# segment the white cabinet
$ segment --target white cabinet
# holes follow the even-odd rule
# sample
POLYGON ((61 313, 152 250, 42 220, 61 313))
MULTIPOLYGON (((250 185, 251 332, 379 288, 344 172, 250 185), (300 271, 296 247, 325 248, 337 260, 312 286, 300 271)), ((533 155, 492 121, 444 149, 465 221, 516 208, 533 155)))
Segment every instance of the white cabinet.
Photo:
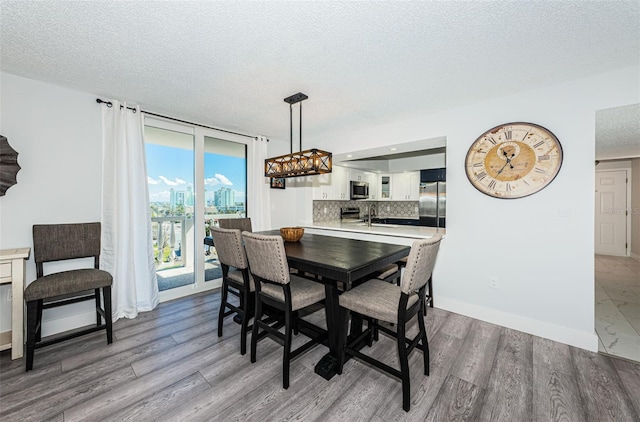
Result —
POLYGON ((314 200, 328 200, 332 194, 332 174, 322 174, 315 176, 309 176, 313 178, 313 186, 312 190, 313 192, 312 196, 314 200))
POLYGON ((332 174, 332 191, 333 195, 332 199, 337 200, 350 200, 349 189, 349 169, 342 167, 333 167, 332 174))
POLYGON ((312 196, 314 200, 349 200, 349 176, 348 169, 337 166, 333 166, 332 173, 313 176, 313 192, 312 196))
POLYGON ((397 173, 391 175, 390 200, 401 201, 409 200, 413 201, 419 199, 420 171, 411 172, 397 173))
POLYGON ((378 174, 370 172, 365 172, 365 179, 369 184, 369 200, 379 200, 379 178, 378 174))
POLYGON ((378 181, 378 186, 379 200, 390 200, 392 194, 391 190, 392 182, 392 178, 390 174, 380 174, 378 181))
POLYGON ((24 316, 24 307, 23 296, 25 280, 25 263, 30 254, 30 248, 21 248, 19 249, 10 249, 0 250, 0 284, 11 283, 12 300, 11 323, 12 330, 0 333, 0 350, 11 348, 11 359, 14 360, 22 357, 24 348, 23 326, 24 316))

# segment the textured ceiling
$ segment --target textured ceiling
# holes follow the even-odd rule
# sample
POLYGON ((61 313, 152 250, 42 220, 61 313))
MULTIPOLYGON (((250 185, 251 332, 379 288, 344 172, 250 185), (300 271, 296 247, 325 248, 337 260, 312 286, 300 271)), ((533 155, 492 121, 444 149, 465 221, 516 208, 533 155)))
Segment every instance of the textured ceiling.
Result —
POLYGON ((303 148, 330 133, 339 133, 421 113, 429 113, 498 96, 607 71, 640 63, 640 1, 353 2, 121 2, 1 1, 1 67, 3 71, 113 98, 139 103, 144 109, 189 120, 288 142, 288 110, 283 98, 300 91, 310 95, 304 106, 303 148))
POLYGON ((640 104, 632 104, 634 105, 623 106, 607 109, 596 111, 596 160, 636 157, 640 157, 640 104))

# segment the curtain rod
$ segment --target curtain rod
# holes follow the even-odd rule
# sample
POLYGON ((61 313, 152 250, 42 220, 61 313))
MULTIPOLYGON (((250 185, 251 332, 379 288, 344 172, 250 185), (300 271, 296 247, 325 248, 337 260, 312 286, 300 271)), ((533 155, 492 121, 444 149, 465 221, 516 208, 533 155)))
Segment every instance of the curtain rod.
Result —
MULTIPOLYGON (((215 130, 246 137, 255 139, 256 141, 259 137, 244 134, 214 127, 204 125, 183 120, 151 112, 143 110, 140 111, 144 113, 150 115, 167 119, 187 124, 215 130)), ((105 103, 110 109, 113 105, 112 102, 103 100, 97 97, 96 101, 98 104, 105 103)), ((126 108, 135 112, 137 108, 128 107, 126 108)), ((122 108, 125 106, 121 105, 119 106, 122 108)), ((267 138, 267 142, 269 141, 267 138)))

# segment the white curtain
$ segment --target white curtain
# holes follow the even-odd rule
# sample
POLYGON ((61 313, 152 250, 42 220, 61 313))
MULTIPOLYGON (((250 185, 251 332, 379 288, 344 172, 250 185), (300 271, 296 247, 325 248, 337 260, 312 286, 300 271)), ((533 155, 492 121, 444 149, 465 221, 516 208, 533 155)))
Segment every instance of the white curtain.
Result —
POLYGON ((250 207, 250 216, 252 220, 252 229, 255 231, 267 230, 271 229, 271 218, 270 187, 267 178, 264 177, 264 163, 267 156, 267 138, 263 136, 258 136, 250 145, 250 168, 253 169, 255 176, 250 178, 248 182, 250 207))
POLYGON ((138 106, 135 111, 127 109, 127 104, 112 100, 112 107, 102 104, 103 169, 102 180, 102 246, 100 267, 113 275, 112 299, 113 317, 114 321, 122 317, 135 318, 139 312, 152 310, 159 303, 157 282, 154 264, 144 142, 143 137, 143 117, 138 106))

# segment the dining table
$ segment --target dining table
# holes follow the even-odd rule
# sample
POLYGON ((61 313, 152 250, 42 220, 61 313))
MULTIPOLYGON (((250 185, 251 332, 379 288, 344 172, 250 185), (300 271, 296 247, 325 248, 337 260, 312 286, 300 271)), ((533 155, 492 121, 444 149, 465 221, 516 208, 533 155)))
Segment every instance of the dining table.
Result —
MULTIPOLYGON (((300 273, 313 275, 312 279, 324 284, 326 296, 325 303, 329 353, 324 356, 315 366, 315 372, 327 380, 331 379, 337 372, 337 364, 340 351, 338 350, 339 312, 338 296, 341 292, 351 289, 356 283, 361 282, 368 276, 390 264, 395 263, 408 255, 410 250, 410 246, 305 233, 299 241, 293 242, 285 242, 285 249, 289 267, 296 269, 300 273)), ((362 328, 362 319, 352 319, 350 336, 360 335, 362 328)), ((280 235, 279 230, 258 232, 265 235, 280 235)))

